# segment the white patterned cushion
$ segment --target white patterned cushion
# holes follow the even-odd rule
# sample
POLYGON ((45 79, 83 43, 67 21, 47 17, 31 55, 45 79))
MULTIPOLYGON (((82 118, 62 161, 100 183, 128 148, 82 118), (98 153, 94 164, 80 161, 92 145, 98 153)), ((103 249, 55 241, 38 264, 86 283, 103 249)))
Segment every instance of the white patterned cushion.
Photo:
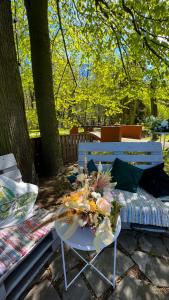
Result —
POLYGON ((169 197, 157 198, 155 198, 144 190, 140 188, 138 188, 137 193, 133 193, 126 191, 115 189, 113 189, 113 197, 120 202, 123 206, 121 210, 121 218, 122 222, 133 223, 148 225, 152 225, 164 227, 169 227, 169 203, 163 201, 169 201, 169 197))
POLYGON ((38 187, 35 185, 27 183, 21 182, 17 182, 2 175, 0 177, 0 228, 4 227, 11 226, 18 224, 31 217, 32 218, 34 205, 37 197, 38 191, 38 187))

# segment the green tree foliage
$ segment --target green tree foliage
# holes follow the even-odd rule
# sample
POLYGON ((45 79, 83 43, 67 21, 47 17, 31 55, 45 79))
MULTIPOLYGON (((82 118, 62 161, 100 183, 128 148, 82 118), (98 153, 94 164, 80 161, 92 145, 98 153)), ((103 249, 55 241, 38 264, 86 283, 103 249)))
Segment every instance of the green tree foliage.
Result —
MULTIPOLYGON (((61 126, 70 127, 74 124, 82 124, 94 119, 96 123, 101 122, 113 123, 121 121, 131 123, 141 120, 140 111, 141 106, 142 116, 152 114, 152 99, 155 99, 158 108, 157 113, 164 117, 168 114, 169 96, 168 88, 169 40, 169 2, 162 0, 141 1, 127 0, 108 1, 104 0, 62 0, 48 0, 48 12, 52 57, 55 102, 56 106, 56 113, 61 126)), ((32 111, 35 107, 34 103, 35 99, 32 87, 32 81, 30 63, 30 51, 28 37, 29 36, 24 8, 20 0, 17 4, 17 16, 18 20, 17 27, 21 65, 21 73, 27 101, 27 109, 32 111)), ((37 114, 28 112, 28 117, 37 114)))

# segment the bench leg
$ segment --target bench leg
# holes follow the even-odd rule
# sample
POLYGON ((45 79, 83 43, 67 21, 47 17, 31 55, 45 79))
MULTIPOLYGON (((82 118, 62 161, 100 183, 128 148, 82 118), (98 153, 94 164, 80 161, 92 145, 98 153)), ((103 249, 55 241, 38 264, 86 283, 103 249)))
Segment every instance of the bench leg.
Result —
POLYGON ((0 300, 5 300, 6 298, 6 291, 3 283, 1 284, 0 285, 0 300))

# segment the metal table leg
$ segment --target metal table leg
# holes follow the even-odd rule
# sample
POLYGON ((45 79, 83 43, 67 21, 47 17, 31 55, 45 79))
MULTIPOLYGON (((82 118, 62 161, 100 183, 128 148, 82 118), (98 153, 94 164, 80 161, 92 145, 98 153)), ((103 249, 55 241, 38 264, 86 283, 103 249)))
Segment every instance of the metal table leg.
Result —
POLYGON ((94 270, 111 285, 115 288, 115 284, 116 266, 116 257, 117 249, 116 251, 117 245, 117 240, 114 241, 114 250, 113 267, 113 281, 109 280, 100 270, 93 265, 94 262, 97 257, 103 250, 102 250, 93 257, 92 260, 88 261, 82 256, 73 248, 70 249, 75 252, 85 263, 84 267, 80 270, 76 276, 68 283, 67 281, 66 266, 64 250, 64 243, 61 239, 61 248, 62 260, 64 276, 64 280, 65 290, 67 290, 70 286, 89 265, 93 270, 94 270))

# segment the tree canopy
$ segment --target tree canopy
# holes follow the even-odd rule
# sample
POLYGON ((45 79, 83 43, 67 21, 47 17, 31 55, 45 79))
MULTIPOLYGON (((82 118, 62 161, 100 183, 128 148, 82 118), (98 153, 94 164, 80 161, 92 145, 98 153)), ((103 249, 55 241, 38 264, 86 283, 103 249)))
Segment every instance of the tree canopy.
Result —
MULTIPOLYGON (((154 113, 152 103, 158 107, 157 113, 167 117, 169 101, 168 97, 169 33, 169 2, 158 0, 147 1, 121 0, 112 1, 100 0, 62 0, 48 0, 48 13, 50 36, 50 44, 52 55, 52 62, 56 113, 60 126, 70 127, 74 124, 83 124, 93 119, 97 122, 127 122, 131 123, 141 121, 140 109, 144 111, 143 115, 154 113), (131 107, 133 114, 130 115, 131 107)), ((29 125, 35 127, 39 126, 36 118, 35 99, 33 86, 28 27, 26 13, 22 0, 13 2, 13 12, 16 19, 14 26, 16 43, 18 50, 18 57, 26 100, 27 113, 29 125)))

